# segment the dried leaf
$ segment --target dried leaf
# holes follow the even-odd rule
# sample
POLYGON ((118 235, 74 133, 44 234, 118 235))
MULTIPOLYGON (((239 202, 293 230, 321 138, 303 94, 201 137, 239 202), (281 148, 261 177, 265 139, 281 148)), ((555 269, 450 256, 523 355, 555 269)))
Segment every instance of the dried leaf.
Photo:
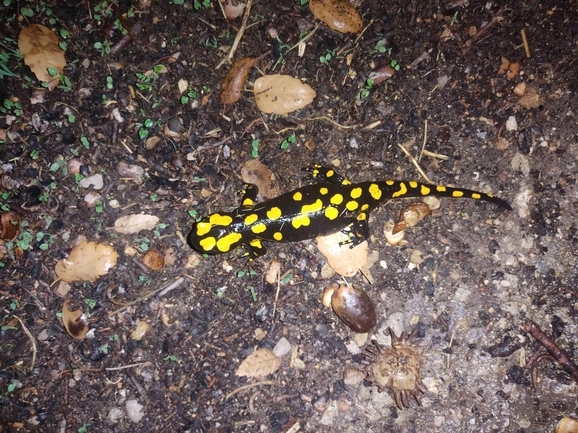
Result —
POLYGON ((68 299, 64 301, 62 309, 62 317, 63 323, 68 333, 74 338, 80 340, 84 340, 89 329, 86 315, 79 309, 74 311, 70 311, 68 306, 69 302, 68 299))
POLYGON ((280 195, 278 188, 275 186, 274 181, 275 176, 271 170, 257 159, 250 159, 245 163, 241 169, 241 176, 244 182, 249 184, 253 184, 257 186, 261 195, 266 198, 271 198, 280 195))
POLYGON ((366 264, 368 255, 368 245, 367 240, 352 248, 347 245, 340 245, 340 242, 347 240, 348 236, 340 231, 331 235, 318 237, 317 242, 319 250, 328 260, 329 265, 338 273, 343 276, 348 277, 355 275, 359 269, 366 264))
POLYGON ((311 103, 316 96, 316 92, 309 85, 302 83, 299 79, 284 75, 277 74, 263 76, 256 80, 254 86, 255 99, 258 109, 265 113, 286 114, 295 111, 304 107, 311 103))
POLYGON ((84 241, 73 248, 70 253, 68 258, 60 260, 55 267, 55 272, 60 279, 67 282, 80 281, 94 281, 99 277, 107 273, 109 269, 115 266, 118 255, 112 246, 100 243, 84 241))
POLYGON ((220 94, 220 102, 224 104, 232 104, 239 100, 244 86, 248 78, 250 71, 255 63, 256 59, 248 57, 237 61, 233 64, 225 76, 221 85, 220 94))
POLYGON ((0 239, 7 241, 11 241, 15 239, 19 235, 20 231, 20 224, 21 218, 17 215, 11 212, 5 212, 1 214, 0 218, 1 232, 0 239))
POLYGON ((348 0, 309 0, 310 11, 315 17, 323 22, 332 29, 342 33, 359 33, 363 27, 363 22, 360 15, 348 0))
POLYGON ((164 257, 159 251, 155 250, 150 250, 143 256, 142 260, 143 264, 153 270, 158 271, 164 267, 164 257))
POLYGON ((64 52, 58 45, 59 41, 58 36, 52 31, 46 27, 38 24, 33 24, 21 30, 18 39, 18 46, 20 51, 23 56, 25 64, 29 67, 36 76, 38 80, 48 83, 48 88, 51 92, 57 86, 59 77, 50 75, 47 69, 54 68, 61 74, 66 63, 64 52))
POLYGON ((126 234, 132 234, 140 232, 142 230, 150 230, 154 228, 159 222, 159 218, 155 216, 151 215, 143 214, 132 214, 120 218, 115 221, 115 231, 119 233, 126 234))
POLYGON ((245 8, 246 4, 241 2, 226 0, 225 4, 223 8, 225 14, 228 20, 232 20, 242 15, 245 8))
POLYGON ((131 332, 130 337, 132 339, 138 341, 142 340, 146 333, 150 330, 151 326, 147 321, 143 320, 141 320, 138 324, 136 328, 131 332))
POLYGON ((276 356, 270 349, 257 349, 243 361, 235 373, 237 376, 258 377, 263 377, 273 373, 278 370, 281 364, 281 359, 276 356))

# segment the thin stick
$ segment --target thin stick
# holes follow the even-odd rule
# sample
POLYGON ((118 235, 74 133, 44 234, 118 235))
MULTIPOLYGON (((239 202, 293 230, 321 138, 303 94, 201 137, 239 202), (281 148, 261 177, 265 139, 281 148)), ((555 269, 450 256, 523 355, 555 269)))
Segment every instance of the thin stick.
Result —
POLYGON ((449 160, 449 157, 445 155, 436 153, 429 151, 426 149, 423 150, 423 155, 442 160, 449 160))
POLYGON ((525 29, 522 29, 521 32, 522 39, 524 48, 526 55, 527 59, 531 57, 531 55, 528 42, 526 36, 525 29))
POLYGON ((421 159, 423 154, 424 154, 424 151, 427 139, 427 128, 428 126, 427 119, 425 119, 424 124, 424 134, 423 139, 422 146, 418 160, 419 163, 421 163, 421 159))
POLYGON ((238 388, 233 391, 226 396, 225 401, 226 401, 238 393, 244 390, 253 388, 257 386, 264 385, 273 385, 276 383, 273 381, 260 381, 262 382, 258 382, 251 384, 246 385, 238 388))
POLYGON ((476 33, 472 36, 470 40, 466 41, 465 45, 465 49, 468 50, 474 42, 475 42, 480 38, 492 27, 496 24, 500 15, 509 7, 504 6, 498 10, 498 11, 487 24, 476 33))
POLYGON ((219 62, 215 69, 219 69, 225 62, 230 61, 233 57, 239 43, 247 27, 247 22, 249 17, 252 4, 252 0, 248 0, 246 5, 245 12, 243 19, 242 24, 236 36, 233 44, 227 56, 219 62))
POLYGON ((32 361, 30 369, 30 371, 32 371, 34 367, 36 358, 37 351, 35 339, 30 332, 23 322, 18 316, 14 315, 13 317, 15 317, 19 322, 24 332, 29 338, 31 342, 32 346, 32 361))
POLYGON ((420 174, 427 182, 428 183, 433 183, 421 168, 417 161, 415 159, 401 144, 397 143, 397 146, 401 149, 414 165, 420 174))
POLYGON ((298 42, 286 51, 285 54, 291 51, 300 45, 308 41, 313 35, 317 30, 319 28, 320 24, 318 23, 311 32, 310 32, 298 42))
POLYGON ((333 124, 339 128, 346 129, 351 129, 356 127, 358 125, 345 126, 347 125, 342 125, 338 123, 326 116, 320 116, 322 117, 308 118, 302 119, 306 121, 326 120, 333 124))

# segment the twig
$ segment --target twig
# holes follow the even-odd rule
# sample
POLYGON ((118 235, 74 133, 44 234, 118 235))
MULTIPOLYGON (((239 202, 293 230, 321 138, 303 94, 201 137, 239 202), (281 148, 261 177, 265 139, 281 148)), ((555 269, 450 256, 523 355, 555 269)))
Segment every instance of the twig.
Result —
POLYGON ((256 382, 256 383, 245 385, 238 388, 233 391, 226 396, 225 401, 226 401, 238 393, 244 390, 253 388, 257 386, 264 385, 274 385, 275 383, 276 382, 272 381, 267 380, 267 381, 256 382))
MULTIPOLYGON (((574 363, 565 350, 557 346, 555 342, 546 335, 538 326, 535 322, 528 320, 525 325, 525 330, 545 348, 548 352, 562 367, 565 371, 573 377, 576 382, 578 382, 578 366, 574 363)), ((540 359, 541 357, 536 358, 540 359)))
POLYGON ((306 121, 326 120, 333 124, 339 128, 346 129, 351 129, 356 127, 358 125, 352 125, 348 126, 346 125, 342 125, 338 123, 326 116, 320 116, 322 117, 308 118, 302 119, 306 121))
POLYGON ((423 139, 422 146, 419 157, 418 158, 418 163, 421 163, 421 159, 424 152, 427 139, 427 130, 428 124, 427 119, 425 119, 424 124, 424 134, 423 139))
POLYGON ((239 43, 247 27, 247 22, 249 17, 252 4, 252 0, 248 0, 245 8, 245 12, 243 17, 242 24, 236 36, 233 44, 227 56, 219 62, 215 69, 219 69, 225 62, 230 61, 233 57, 239 43))
POLYGON ((300 45, 303 44, 309 40, 318 29, 320 25, 319 23, 318 23, 311 32, 310 32, 300 40, 294 45, 288 49, 285 53, 285 54, 291 51, 300 45))
POLYGON ((419 164, 415 159, 401 144, 397 143, 398 147, 401 149, 414 165, 420 174, 427 182, 431 184, 432 182, 421 168, 419 164))
POLYGON ((475 42, 481 37, 492 27, 497 23, 499 17, 508 7, 507 5, 503 5, 487 24, 476 33, 467 41, 465 43, 464 47, 467 51, 474 42, 475 42))
POLYGON ((426 149, 423 150, 423 155, 442 160, 449 160, 449 157, 445 155, 436 153, 429 151, 426 149))
POLYGON ((525 29, 522 29, 521 32, 522 39, 525 52, 527 58, 530 58, 531 56, 529 45, 526 36, 525 29))
POLYGON ((30 371, 32 371, 34 367, 36 358, 37 351, 35 339, 30 332, 23 322, 18 316, 14 315, 13 317, 15 317, 19 322, 24 332, 29 338, 31 342, 32 348, 32 361, 30 369, 30 371))

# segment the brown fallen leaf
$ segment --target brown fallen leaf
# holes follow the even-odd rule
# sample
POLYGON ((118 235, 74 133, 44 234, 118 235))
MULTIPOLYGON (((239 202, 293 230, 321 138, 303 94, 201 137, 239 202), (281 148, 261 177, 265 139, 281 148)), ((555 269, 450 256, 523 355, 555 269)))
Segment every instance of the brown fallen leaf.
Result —
POLYGON ((286 114, 295 111, 304 107, 311 103, 316 96, 316 92, 308 84, 302 83, 299 79, 286 75, 274 74, 276 75, 266 75, 256 80, 254 86, 255 99, 258 109, 265 113, 286 114))
POLYGON ((64 326, 68 333, 74 338, 80 340, 84 340, 89 329, 86 315, 79 309, 73 311, 69 310, 69 301, 70 300, 66 299, 63 304, 62 309, 62 318, 64 326))
POLYGON ((311 13, 318 19, 334 30, 343 33, 359 33, 363 27, 363 22, 361 17, 357 11, 348 0, 310 0, 309 5, 311 13))
POLYGON ((58 45, 59 41, 58 36, 52 31, 46 27, 38 24, 33 24, 21 30, 18 39, 18 47, 24 59, 25 64, 31 69, 39 81, 46 82, 50 91, 57 87, 59 79, 59 73, 53 76, 48 72, 48 68, 55 69, 61 74, 66 63, 64 52, 58 45))
POLYGON ((144 264, 151 269, 157 271, 164 267, 164 257, 159 251, 155 250, 150 250, 143 256, 142 260, 143 264, 144 264))
POLYGON ((415 203, 404 207, 400 213, 398 220, 396 222, 392 232, 394 235, 406 229, 407 228, 415 226, 418 222, 426 217, 430 214, 430 210, 427 204, 423 203, 415 203))
POLYGON ((326 257, 331 268, 341 275, 347 277, 355 275, 359 269, 363 267, 367 262, 368 252, 368 244, 366 240, 351 249, 348 245, 340 245, 340 242, 347 240, 348 236, 342 232, 338 232, 327 236, 321 236, 316 238, 319 251, 326 257))
POLYGON ((253 184, 257 186, 261 195, 266 198, 271 198, 280 195, 280 193, 274 181, 275 177, 271 170, 257 159, 250 159, 245 163, 241 169, 241 176, 243 181, 247 184, 253 184))
POLYGON ((159 218, 155 216, 151 215, 143 214, 133 214, 118 218, 115 222, 115 231, 119 233, 126 234, 132 234, 140 232, 142 230, 150 230, 154 228, 159 222, 159 218))
POLYGON ((256 377, 264 377, 277 371, 281 364, 281 359, 274 354, 270 349, 257 349, 242 362, 235 373, 237 376, 256 377))
POLYGON ((114 248, 108 245, 100 243, 84 241, 73 248, 69 254, 68 258, 60 260, 55 267, 55 272, 60 279, 67 282, 82 281, 94 281, 99 277, 107 273, 109 269, 115 266, 118 255, 114 248))
POLYGON ((232 104, 238 101, 240 97, 245 84, 248 78, 250 72, 256 62, 271 52, 269 50, 268 52, 256 58, 249 58, 251 57, 244 58, 235 62, 228 71, 223 80, 220 91, 220 102, 223 104, 232 104))
POLYGON ((1 232, 0 239, 7 241, 11 241, 15 239, 19 235, 20 231, 20 224, 21 218, 17 215, 11 212, 2 212, 0 218, 1 232))

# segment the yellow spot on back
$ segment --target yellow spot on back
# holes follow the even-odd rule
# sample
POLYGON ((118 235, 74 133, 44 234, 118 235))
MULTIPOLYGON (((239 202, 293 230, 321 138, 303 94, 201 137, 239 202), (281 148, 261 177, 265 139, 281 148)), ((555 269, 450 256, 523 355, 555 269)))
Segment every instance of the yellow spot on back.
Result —
POLYGON ((453 191, 452 193, 452 197, 461 197, 465 194, 461 191, 453 191))
POLYGON ((251 227, 252 232, 256 234, 258 234, 264 232, 267 228, 265 224, 260 222, 251 227))
POLYGON ((392 198, 393 198, 405 195, 407 192, 407 188, 404 182, 400 182, 399 184, 400 190, 392 194, 392 198))
POLYGON ((361 211, 364 211, 368 209, 369 207, 369 205, 368 204, 364 204, 363 206, 362 204, 361 211))
POLYGON ((417 189, 418 183, 414 181, 410 181, 409 183, 410 187, 415 189, 416 187, 417 189))
POLYGON ((328 178, 333 176, 335 174, 334 170, 328 170, 326 174, 326 178, 327 176, 328 178))
POLYGON ((281 232, 277 232, 273 234, 273 238, 277 241, 281 241, 283 238, 283 236, 281 232))
POLYGON ((202 239, 199 243, 203 250, 208 251, 212 250, 215 246, 216 245, 216 241, 214 237, 207 237, 209 238, 202 239))
POLYGON ((309 205, 303 205, 301 211, 301 213, 306 214, 319 211, 323 208, 323 204, 321 200, 322 199, 317 199, 315 202, 309 205))
POLYGON ((472 193, 471 198, 475 199, 479 199, 481 198, 481 194, 476 193, 472 193))
POLYGON ((326 195, 328 193, 328 189, 326 187, 322 187, 321 189, 320 187, 320 194, 322 195, 326 195))
POLYGON ((302 193, 300 192, 295 192, 293 196, 293 199, 296 201, 301 201, 302 199, 302 193))
POLYGON ((254 201, 253 200, 249 198, 245 198, 242 202, 242 205, 245 206, 249 206, 253 205, 254 201))
POLYGON ((430 194, 431 190, 430 188, 424 185, 422 185, 421 188, 421 194, 425 196, 430 194))
POLYGON ((233 220, 231 216, 225 215, 221 215, 217 213, 210 215, 209 220, 210 224, 216 225, 227 226, 232 223, 233 220))
POLYGON ((361 221, 366 220, 367 216, 366 213, 363 212, 361 213, 357 216, 357 220, 361 221))
POLYGON ((261 242, 260 239, 255 239, 250 242, 250 244, 251 246, 259 249, 262 249, 263 247, 261 242))
POLYGON ((355 199, 359 198, 362 194, 362 189, 359 187, 352 189, 350 194, 351 198, 355 199))
POLYGON ((279 207, 274 207, 267 211, 267 217, 272 220, 275 220, 281 217, 282 213, 279 207))
POLYGON ((382 196, 382 192, 378 185, 376 184, 371 184, 369 188, 369 191, 372 197, 376 200, 380 200, 381 196, 382 196))
POLYGON ((387 180, 385 181, 388 186, 390 186, 394 184, 396 182, 392 180, 387 180))
POLYGON ((352 211, 358 208, 359 206, 358 202, 354 201, 350 201, 346 204, 346 208, 350 211, 352 211))
POLYGON ((212 227, 212 224, 210 223, 204 222, 201 222, 197 223, 197 228, 196 235, 198 236, 202 236, 207 233, 209 232, 212 227))
POLYGON ((340 194, 335 194, 335 195, 331 197, 330 202, 332 204, 338 205, 342 203, 343 201, 343 196, 340 194))
POLYGON ((438 192, 445 192, 447 188, 445 186, 439 185, 435 187, 438 192))
POLYGON ((325 215, 329 220, 333 220, 337 218, 339 216, 339 212, 338 211, 335 207, 330 206, 329 205, 325 211, 325 215))
POLYGON ((250 225, 257 221, 258 217, 258 215, 256 214, 250 214, 244 220, 246 225, 250 225))
POLYGON ((239 233, 231 233, 223 237, 216 242, 217 249, 222 252, 228 252, 233 244, 237 243, 242 237, 243 236, 239 233))
POLYGON ((291 223, 294 228, 297 229, 301 227, 302 226, 309 226, 310 222, 309 216, 305 215, 299 215, 294 218, 293 219, 291 223))

